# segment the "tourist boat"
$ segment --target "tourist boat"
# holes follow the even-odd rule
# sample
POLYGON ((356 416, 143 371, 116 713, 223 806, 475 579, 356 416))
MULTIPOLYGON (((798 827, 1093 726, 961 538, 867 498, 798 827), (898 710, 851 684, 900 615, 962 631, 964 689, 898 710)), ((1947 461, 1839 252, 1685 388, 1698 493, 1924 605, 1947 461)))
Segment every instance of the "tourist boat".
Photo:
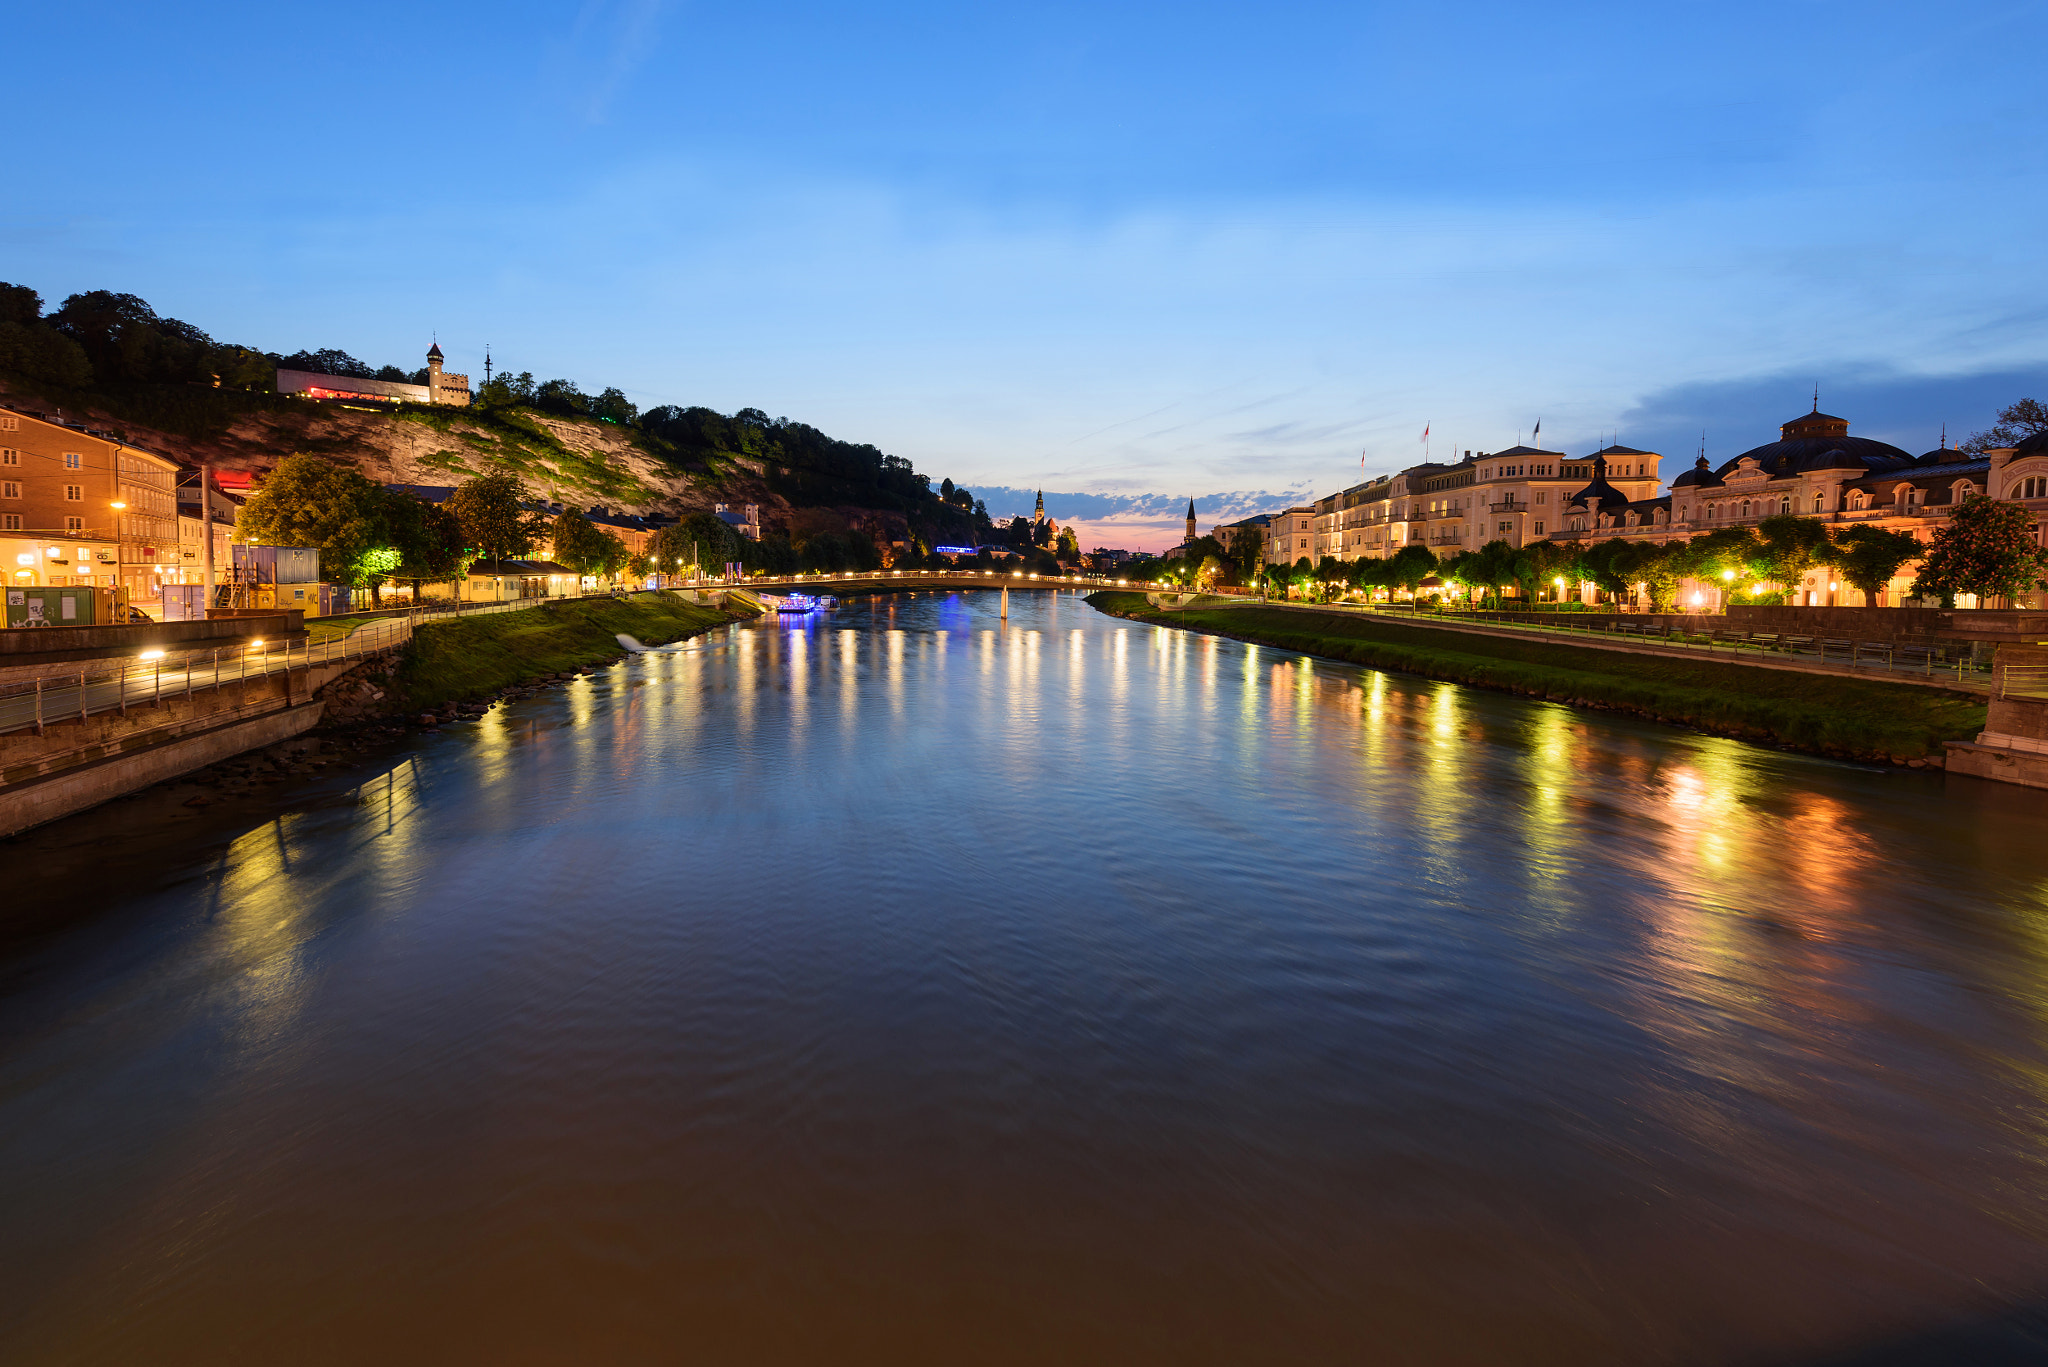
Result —
POLYGON ((813 596, 797 593, 793 593, 783 597, 777 604, 777 612, 787 614, 797 614, 806 613, 816 610, 820 604, 813 596))

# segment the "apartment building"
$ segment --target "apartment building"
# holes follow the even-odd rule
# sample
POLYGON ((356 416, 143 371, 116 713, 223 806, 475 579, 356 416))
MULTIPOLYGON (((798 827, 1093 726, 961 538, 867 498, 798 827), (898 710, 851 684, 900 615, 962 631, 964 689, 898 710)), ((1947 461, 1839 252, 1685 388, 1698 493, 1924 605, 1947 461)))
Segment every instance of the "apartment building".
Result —
POLYGON ((118 434, 93 430, 40 413, 0 408, 0 548, 11 585, 92 584, 99 587, 126 587, 132 602, 157 599, 163 582, 174 581, 181 558, 176 462, 125 442, 118 434))

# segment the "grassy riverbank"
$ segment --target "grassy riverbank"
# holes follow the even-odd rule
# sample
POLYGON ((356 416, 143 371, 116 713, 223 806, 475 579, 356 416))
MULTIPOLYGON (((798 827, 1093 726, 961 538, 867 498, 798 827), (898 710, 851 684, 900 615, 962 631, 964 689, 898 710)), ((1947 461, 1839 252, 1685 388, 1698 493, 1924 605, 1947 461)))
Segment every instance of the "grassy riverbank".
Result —
POLYGON ((739 619, 737 614, 699 606, 667 592, 644 592, 626 598, 563 601, 516 612, 484 614, 423 626, 405 651, 391 681, 397 691, 413 708, 486 697, 515 684, 614 660, 624 653, 615 636, 624 632, 649 646, 667 643, 739 619))
POLYGON ((1937 757, 1945 740, 1972 738, 1985 722, 1984 703, 1934 689, 1709 661, 1599 650, 1568 643, 1536 642, 1426 628, 1364 616, 1310 615, 1285 609, 1249 607, 1162 613, 1148 605, 1143 594, 1102 592, 1086 600, 1106 613, 1388 669, 1586 706, 1605 708, 1727 735, 1838 756, 1911 761, 1937 757))

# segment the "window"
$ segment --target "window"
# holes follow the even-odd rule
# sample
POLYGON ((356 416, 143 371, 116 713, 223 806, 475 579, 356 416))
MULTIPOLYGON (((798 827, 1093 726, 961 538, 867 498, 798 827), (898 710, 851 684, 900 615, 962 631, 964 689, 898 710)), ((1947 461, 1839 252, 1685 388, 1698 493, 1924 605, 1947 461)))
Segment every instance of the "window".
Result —
POLYGON ((1546 493, 1543 491, 1537 491, 1534 497, 1535 504, 1540 505, 1546 503, 1546 493))
POLYGON ((0 448, 0 466, 19 466, 19 452, 12 448, 0 448))
POLYGON ((2048 497, 2048 477, 2034 476, 2022 479, 2019 483, 2017 497, 2023 499, 2031 499, 2048 497))
POLYGON ((0 514, 0 530, 16 531, 21 530, 22 524, 21 514, 0 514))
POLYGON ((0 498, 17 499, 21 497, 21 487, 18 482, 9 481, 0 483, 0 498))
POLYGON ((64 468, 74 470, 82 468, 82 456, 78 453, 64 453, 63 458, 64 468))
POLYGON ((70 501, 83 501, 83 486, 74 485, 65 485, 65 500, 70 501))
POLYGON ((81 532, 83 529, 82 518, 75 516, 65 518, 67 532, 81 532))
POLYGON ((0 414, 0 431, 15 431, 19 429, 19 418, 10 414, 0 414))
POLYGON ((1742 517, 1747 518, 1752 515, 1752 506, 1749 501, 1745 501, 1742 505, 1742 517))
POLYGON ((1533 532, 1537 535, 1542 535, 1545 531, 1545 525, 1543 521, 1539 520, 1533 523, 1533 532))
POLYGON ((1790 496, 1786 495, 1781 498, 1780 505, 1780 515, 1789 515, 1792 510, 1792 501, 1790 496))
POLYGON ((1816 492, 1813 497, 1813 512, 1817 514, 1823 511, 1823 494, 1816 492))

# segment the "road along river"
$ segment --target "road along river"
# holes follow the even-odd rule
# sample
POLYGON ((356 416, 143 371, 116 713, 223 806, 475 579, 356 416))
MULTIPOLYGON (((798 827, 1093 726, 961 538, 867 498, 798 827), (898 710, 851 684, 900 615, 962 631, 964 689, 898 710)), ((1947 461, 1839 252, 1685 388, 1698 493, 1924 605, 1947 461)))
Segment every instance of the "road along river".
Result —
POLYGON ((1102 617, 1071 596, 1013 592, 1007 627, 991 594, 900 596, 714 632, 412 743, 352 772, 195 813, 137 798, 2 845, 8 903, 76 914, 0 950, 0 1360, 11 1363, 894 1362, 1790 1363, 2026 1301, 2048 1288, 2048 794, 1827 761, 1102 617))

